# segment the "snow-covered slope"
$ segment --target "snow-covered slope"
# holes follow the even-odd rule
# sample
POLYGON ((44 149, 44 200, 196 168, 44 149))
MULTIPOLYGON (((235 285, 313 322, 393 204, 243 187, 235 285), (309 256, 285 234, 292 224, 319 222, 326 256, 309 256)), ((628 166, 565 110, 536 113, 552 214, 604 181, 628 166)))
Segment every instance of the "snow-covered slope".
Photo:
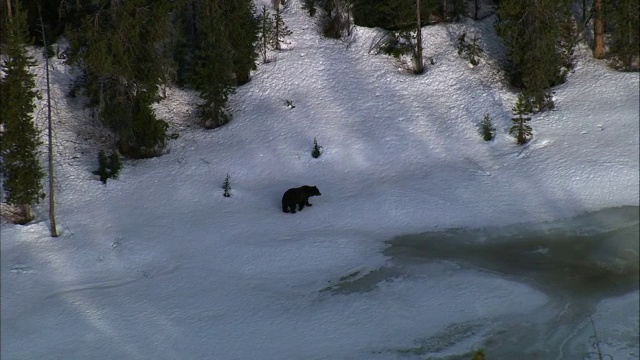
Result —
MULTIPOLYGON (((235 118, 226 126, 209 132, 199 128, 193 115, 194 93, 171 88, 156 110, 181 137, 170 142, 169 152, 160 158, 126 162, 119 179, 103 185, 91 174, 97 158, 91 142, 108 140, 98 126, 86 126, 90 111, 82 109, 82 100, 65 97, 74 72, 57 61, 53 67, 56 135, 59 238, 48 238, 46 208, 42 206, 37 221, 27 226, 2 225, 2 359, 362 359, 413 356, 393 349, 412 348, 415 339, 454 331, 456 323, 471 326, 474 335, 454 341, 433 354, 456 354, 478 346, 492 319, 534 312, 549 301, 545 293, 499 276, 434 264, 429 277, 384 280, 371 292, 332 295, 323 289, 348 277, 374 272, 389 260, 381 251, 392 236, 457 227, 471 228, 553 220, 603 208, 639 204, 639 94, 637 73, 619 73, 590 58, 587 49, 578 49, 577 66, 567 83, 555 89, 556 110, 533 116, 533 140, 525 146, 517 146, 507 132, 516 95, 504 85, 497 67, 488 55, 473 69, 456 55, 455 43, 458 33, 479 34, 486 53, 500 52, 491 19, 424 27, 425 55, 435 61, 422 76, 409 75, 395 59, 367 53, 376 30, 357 28, 352 42, 324 39, 295 2, 283 14, 293 33, 285 50, 274 54, 274 62, 259 65, 250 83, 238 89, 230 102, 235 118), (293 215, 282 213, 279 199, 287 188, 316 184, 323 195, 310 199, 314 206, 293 215), (485 112, 491 115, 498 131, 496 140, 484 143, 476 131, 485 112), (229 173, 233 197, 224 198, 220 186, 229 173), (314 137, 325 152, 316 160, 310 155, 314 137)), ((624 331, 638 329, 637 311, 624 331)), ((636 294, 619 300, 628 306, 638 299, 636 294)), ((638 355, 638 346, 615 353, 638 355)))

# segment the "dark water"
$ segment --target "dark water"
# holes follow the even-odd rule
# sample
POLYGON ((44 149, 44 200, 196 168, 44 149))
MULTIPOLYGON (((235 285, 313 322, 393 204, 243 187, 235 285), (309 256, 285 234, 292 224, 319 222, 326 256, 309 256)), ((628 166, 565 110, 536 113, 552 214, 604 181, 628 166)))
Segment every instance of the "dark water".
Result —
MULTIPOLYGON (((432 270, 443 264, 454 264, 457 268, 474 270, 525 284, 545 293, 550 300, 547 305, 533 313, 498 319, 482 319, 473 323, 455 324, 435 336, 425 339, 414 339, 416 348, 394 350, 400 358, 435 359, 471 359, 470 352, 448 351, 467 340, 479 335, 481 344, 474 343, 473 348, 484 348, 488 360, 554 360, 599 359, 594 344, 592 317, 600 301, 639 291, 640 206, 629 206, 607 209, 555 222, 480 229, 454 229, 398 237, 388 241, 384 254, 390 257, 390 266, 375 270, 366 274, 355 273, 346 275, 324 290, 335 293, 359 293, 373 290, 381 282, 393 278, 429 275, 432 270)), ((629 312, 625 317, 613 348, 629 348, 611 357, 616 360, 638 359, 638 307, 626 301, 629 312)), ((607 344, 603 344, 603 354, 607 354, 607 344)))
MULTIPOLYGON (((535 287, 550 297, 550 303, 538 313, 502 321, 493 328, 482 345, 489 359, 599 359, 594 344, 591 316, 601 300, 639 291, 640 207, 629 206, 603 210, 556 222, 470 230, 458 229, 404 236, 389 241, 385 254, 391 257, 398 268, 442 261, 453 262, 463 267, 487 272, 535 287)), ((639 339, 637 332, 638 307, 629 312, 629 319, 635 319, 635 329, 625 329, 618 340, 630 349, 637 348, 639 339)), ((631 350, 621 359, 638 359, 638 354, 631 350)), ((447 357, 447 359, 470 358, 466 355, 447 357)))
POLYGON ((589 297, 595 299, 610 297, 638 290, 639 272, 639 207, 621 207, 588 214, 560 222, 541 224, 517 225, 504 228, 491 228, 476 230, 464 230, 458 229, 398 237, 388 242, 389 246, 385 253, 400 263, 442 260, 450 260, 472 268, 488 271, 528 283, 553 296, 589 297))

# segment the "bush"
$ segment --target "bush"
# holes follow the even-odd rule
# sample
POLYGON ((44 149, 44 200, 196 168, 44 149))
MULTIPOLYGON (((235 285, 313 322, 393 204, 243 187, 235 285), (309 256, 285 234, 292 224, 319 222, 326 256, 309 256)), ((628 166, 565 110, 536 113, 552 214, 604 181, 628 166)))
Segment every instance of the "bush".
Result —
POLYGON ((287 107, 287 108, 291 109, 295 108, 295 105, 294 105, 292 100, 285 99, 285 104, 287 107))
POLYGON ((484 140, 486 141, 490 141, 494 138, 495 134, 495 127, 493 126, 489 113, 485 114, 483 119, 480 125, 479 133, 482 135, 484 140))
POLYGON ((116 179, 118 178, 119 172, 122 166, 120 159, 117 153, 113 152, 108 158, 105 153, 105 152, 101 150, 98 155, 99 166, 98 170, 94 171, 93 173, 100 176, 100 180, 105 184, 109 178, 116 179))
POLYGON ((396 58, 399 58, 405 55, 409 55, 413 53, 413 34, 409 31, 399 31, 397 32, 389 32, 375 45, 379 47, 375 49, 375 53, 381 53, 392 56, 396 58))
POLYGON ((314 146, 312 150, 311 154, 313 158, 319 158, 322 153, 322 147, 318 145, 316 138, 314 138, 314 146))

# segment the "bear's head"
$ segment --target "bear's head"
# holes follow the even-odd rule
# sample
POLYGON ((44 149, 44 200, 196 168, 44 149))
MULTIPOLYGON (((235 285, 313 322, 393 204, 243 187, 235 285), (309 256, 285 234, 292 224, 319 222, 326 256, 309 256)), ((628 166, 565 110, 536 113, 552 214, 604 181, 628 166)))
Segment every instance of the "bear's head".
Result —
POLYGON ((316 186, 305 186, 305 192, 306 192, 308 196, 320 196, 321 194, 319 190, 316 186))

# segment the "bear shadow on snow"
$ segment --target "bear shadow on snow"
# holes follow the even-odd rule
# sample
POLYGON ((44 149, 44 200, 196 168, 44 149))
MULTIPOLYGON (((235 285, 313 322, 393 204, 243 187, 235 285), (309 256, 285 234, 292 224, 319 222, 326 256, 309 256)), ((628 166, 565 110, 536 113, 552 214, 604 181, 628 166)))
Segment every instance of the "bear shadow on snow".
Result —
POLYGON ((322 195, 316 186, 309 186, 305 185, 298 188, 292 188, 286 191, 283 196, 282 201, 282 206, 283 212, 288 213, 296 213, 296 204, 298 207, 298 211, 300 211, 306 206, 313 206, 309 202, 309 197, 313 196, 317 196, 322 195))

